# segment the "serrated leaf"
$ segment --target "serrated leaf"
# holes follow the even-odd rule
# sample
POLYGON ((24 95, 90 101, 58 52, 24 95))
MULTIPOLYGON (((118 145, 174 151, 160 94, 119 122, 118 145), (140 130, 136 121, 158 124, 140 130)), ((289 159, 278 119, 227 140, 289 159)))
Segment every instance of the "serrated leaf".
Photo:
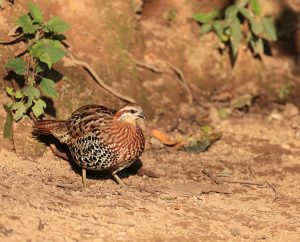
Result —
POLYGON ((23 75, 24 75, 24 74, 26 70, 26 65, 24 61, 20 58, 16 58, 14 59, 8 60, 10 61, 6 64, 6 68, 13 69, 13 70, 16 74, 23 75))
POLYGON ((30 55, 31 55, 37 58, 42 62, 46 63, 49 69, 51 69, 52 65, 61 59, 65 54, 65 52, 60 49, 60 45, 59 41, 51 40, 41 40, 36 43, 31 47, 29 51, 30 55))
POLYGON ((259 0, 251 0, 250 3, 252 9, 255 15, 258 16, 261 14, 261 6, 259 2, 259 0))
POLYGON ((242 32, 242 28, 238 18, 235 18, 232 23, 230 27, 230 43, 232 51, 233 57, 234 57, 237 55, 239 48, 240 43, 243 37, 242 32))
POLYGON ((270 17, 263 17, 262 20, 263 25, 264 29, 264 33, 267 40, 271 41, 275 41, 277 40, 277 36, 276 29, 273 19, 270 17))
POLYGON ((244 8, 248 3, 249 0, 235 0, 235 4, 240 10, 240 8, 244 8))
POLYGON ((14 95, 14 89, 9 87, 6 87, 6 92, 9 96, 13 97, 14 95))
POLYGON ((10 109, 11 107, 12 106, 14 102, 11 100, 10 101, 9 100, 7 104, 6 102, 6 107, 7 105, 10 109))
POLYGON ((239 10, 242 15, 248 20, 252 20, 253 18, 253 14, 246 8, 242 8, 239 10))
POLYGON ((260 38, 256 39, 258 40, 250 40, 250 45, 254 53, 254 54, 259 55, 263 53, 264 51, 264 47, 263 40, 260 38))
POLYGON ((194 20, 202 24, 210 22, 214 19, 219 16, 219 9, 215 9, 212 11, 207 13, 201 12, 193 14, 192 17, 194 20))
POLYGON ((220 21, 214 21, 213 25, 213 29, 215 30, 217 35, 222 42, 226 42, 228 39, 228 38, 224 33, 224 26, 222 22, 220 21))
POLYGON ((17 121, 21 119, 23 117, 27 110, 23 102, 16 102, 12 105, 11 110, 15 111, 13 113, 14 120, 17 121))
POLYGON ((44 39, 43 42, 44 44, 57 48, 61 48, 62 45, 61 45, 60 41, 56 40, 48 39, 44 39))
POLYGON ((52 97, 56 97, 57 95, 57 93, 55 87, 55 82, 53 80, 45 78, 42 78, 42 80, 39 86, 39 87, 45 96, 52 97))
POLYGON ((15 97, 16 99, 20 99, 24 97, 24 95, 19 89, 17 92, 16 90, 15 97))
POLYGON ((45 107, 46 109, 46 104, 42 99, 38 99, 35 103, 33 107, 32 108, 33 113, 36 118, 38 118, 42 113, 43 115, 44 109, 45 107))
POLYGON ((256 54, 262 54, 264 51, 264 44, 262 39, 260 37, 256 42, 256 54))
POLYGON ((34 21, 38 23, 42 23, 43 19, 43 15, 41 10, 39 6, 38 5, 31 2, 28 4, 29 12, 31 16, 34 20, 34 21))
POLYGON ((53 17, 47 22, 45 26, 48 30, 53 32, 59 34, 65 31, 69 28, 69 24, 60 19, 60 18, 56 16, 54 17, 53 17))
POLYGON ((251 29, 255 35, 260 35, 264 30, 264 26, 262 22, 260 21, 254 21, 256 20, 252 21, 251 20, 250 25, 251 29))
POLYGON ((23 91, 24 95, 28 97, 27 103, 24 105, 28 108, 32 105, 33 101, 39 99, 40 97, 40 92, 36 87, 32 86, 28 86, 26 87, 25 87, 23 91))
POLYGON ((13 117, 12 113, 10 109, 7 105, 3 105, 3 107, 5 110, 7 114, 6 116, 6 120, 4 124, 3 134, 3 138, 11 140, 13 139, 13 128, 12 130, 13 124, 13 117))
POLYGON ((29 15, 24 15, 20 17, 19 17, 17 21, 17 25, 22 28, 23 33, 26 34, 31 34, 35 33, 38 28, 38 26, 34 24, 34 23, 30 17, 29 15))
POLYGON ((227 7, 225 11, 225 18, 228 19, 228 20, 230 23, 235 20, 238 12, 238 8, 234 5, 230 5, 232 6, 227 7))
POLYGON ((202 25, 201 24, 200 33, 203 34, 204 34, 212 30, 212 24, 210 23, 206 23, 202 25))

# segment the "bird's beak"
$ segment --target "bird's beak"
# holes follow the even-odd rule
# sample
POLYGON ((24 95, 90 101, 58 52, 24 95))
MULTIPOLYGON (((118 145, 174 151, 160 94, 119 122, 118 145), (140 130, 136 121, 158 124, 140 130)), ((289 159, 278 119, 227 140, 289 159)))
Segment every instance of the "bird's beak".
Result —
POLYGON ((139 113, 138 117, 143 118, 141 119, 145 119, 145 116, 143 112, 139 113))

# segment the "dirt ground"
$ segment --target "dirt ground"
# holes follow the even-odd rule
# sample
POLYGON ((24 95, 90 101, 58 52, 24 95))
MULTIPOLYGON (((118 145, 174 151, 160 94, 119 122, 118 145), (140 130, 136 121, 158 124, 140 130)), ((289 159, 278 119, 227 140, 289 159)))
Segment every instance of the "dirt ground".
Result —
POLYGON ((198 154, 191 154, 171 148, 156 148, 148 144, 147 149, 142 157, 143 166, 159 174, 158 178, 134 175, 124 171, 122 180, 132 188, 122 189, 108 176, 100 172, 92 174, 88 173, 88 190, 82 191, 80 173, 66 161, 53 156, 49 147, 41 159, 25 159, 6 149, 1 149, 0 176, 1 206, 0 221, 0 241, 188 241, 300 241, 300 198, 299 194, 300 182, 299 176, 300 168, 299 158, 300 150, 300 140, 299 117, 270 120, 267 116, 252 114, 244 117, 235 117, 219 123, 218 127, 223 133, 223 137, 206 152, 198 154))
MULTIPOLYGON (((92 64, 107 83, 112 82, 112 87, 136 98, 149 118, 145 125, 146 149, 141 159, 144 168, 137 173, 129 169, 120 174, 128 189, 120 188, 106 172, 88 172, 88 188, 83 192, 80 171, 73 163, 54 156, 50 148, 32 139, 28 121, 14 124, 14 152, 12 142, 2 139, 2 131, 5 115, 2 105, 6 102, 4 92, 0 96, 0 241, 216 241, 300 241, 300 115, 300 90, 299 65, 294 68, 294 54, 275 46, 272 57, 264 56, 263 62, 252 57, 250 53, 242 52, 235 68, 230 65, 228 55, 220 53, 218 39, 212 34, 200 37, 198 25, 190 19, 194 12, 228 4, 227 0, 217 1, 177 0, 172 1, 152 0, 136 1, 142 10, 131 9, 131 15, 123 8, 124 1, 85 1, 85 8, 83 2, 55 0, 40 2, 47 16, 54 14, 64 17, 73 27, 67 35, 76 56, 92 64), (159 128, 174 138, 178 130, 185 135, 198 133, 202 117, 218 131, 222 131, 222 137, 206 151, 198 154, 166 146, 150 137, 151 128, 159 128), (251 95, 250 107, 243 107, 224 120, 220 120, 217 110, 229 106, 234 99, 251 95), (167 68, 171 64, 182 72, 194 95, 198 105, 190 103, 183 81, 174 70, 167 68), (278 91, 288 86, 291 81, 294 90, 288 90, 288 99, 278 100, 278 91), (137 60, 160 69, 158 73, 148 68, 136 66, 137 60), (78 21, 78 16, 86 16, 86 22, 78 21), (127 56, 128 51, 136 60, 127 56), (57 7, 58 3, 65 8, 57 7)), ((60 95, 55 101, 56 118, 62 118, 80 106, 91 102, 113 107, 119 106, 116 99, 99 87, 90 76, 77 67, 71 68, 58 65, 58 71, 66 78, 55 83, 60 95)), ((6 34, 27 4, 16 0, 14 5, 7 1, 0 20, 0 31, 6 34)), ((2 67, 16 50, 9 46, 2 47, 0 62, 2 67)), ((261 1, 268 5, 264 8, 276 12, 280 1, 261 1)), ((0 68, 0 75, 5 76, 7 70, 0 68)), ((0 82, 3 91, 8 82, 0 82)))

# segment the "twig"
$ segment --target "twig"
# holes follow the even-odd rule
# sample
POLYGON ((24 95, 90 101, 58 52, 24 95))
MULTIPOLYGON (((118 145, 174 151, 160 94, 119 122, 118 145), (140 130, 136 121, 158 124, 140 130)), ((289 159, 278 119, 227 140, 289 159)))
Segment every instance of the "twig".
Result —
POLYGON ((11 40, 0 40, 0 44, 5 45, 9 45, 17 43, 23 40, 23 36, 20 36, 16 38, 11 40))
POLYGON ((265 183, 270 187, 268 188, 271 188, 275 195, 275 197, 273 201, 275 202, 279 197, 279 196, 275 188, 273 187, 275 186, 273 186, 268 182, 265 183))
POLYGON ((175 72, 175 73, 181 81, 188 94, 188 101, 190 105, 194 103, 193 102, 195 99, 192 92, 190 87, 182 71, 176 67, 171 64, 168 63, 169 68, 175 72))
POLYGON ((208 169, 204 169, 203 168, 202 173, 208 176, 211 180, 213 182, 217 184, 222 184, 223 182, 228 183, 235 183, 251 185, 263 186, 266 182, 262 182, 253 180, 246 180, 234 179, 218 178, 213 175, 208 169))
MULTIPOLYGON (((272 185, 267 181, 264 183, 267 184, 270 189, 272 189, 272 190, 274 193, 275 197, 273 201, 275 202, 279 197, 279 196, 276 189, 275 189, 273 185, 272 185)), ((254 163, 252 162, 253 163, 249 165, 248 168, 251 174, 254 178, 256 178, 256 174, 255 173, 252 169, 251 165, 254 163)), ((257 156, 252 159, 253 160, 254 160, 260 157, 265 155, 269 155, 270 153, 268 152, 266 153, 264 153, 257 156)))
POLYGON ((74 185, 72 184, 68 184, 58 183, 54 183, 46 182, 43 184, 47 185, 54 186, 62 188, 70 188, 68 189, 73 188, 74 188, 74 185))
POLYGON ((219 181, 218 178, 217 178, 207 169, 203 169, 202 172, 204 174, 210 178, 212 182, 217 184, 221 184, 222 182, 219 181))
POLYGON ((155 73, 162 73, 165 71, 151 64, 143 62, 138 60, 131 54, 127 52, 127 54, 134 62, 138 67, 144 68, 149 70, 155 73))
POLYGON ((223 178, 218 180, 221 182, 232 183, 237 183, 241 184, 252 185, 262 186, 266 183, 264 182, 263 182, 252 180, 247 180, 231 179, 227 179, 223 178))
MULTIPOLYGON (((192 105, 194 100, 196 100, 188 83, 183 73, 180 69, 169 63, 164 61, 170 70, 172 70, 177 76, 180 80, 186 91, 188 95, 188 101, 190 105, 192 105)), ((148 63, 137 60, 132 54, 128 53, 127 54, 135 63, 138 67, 144 68, 149 70, 155 73, 163 73, 166 71, 153 65, 148 63)))

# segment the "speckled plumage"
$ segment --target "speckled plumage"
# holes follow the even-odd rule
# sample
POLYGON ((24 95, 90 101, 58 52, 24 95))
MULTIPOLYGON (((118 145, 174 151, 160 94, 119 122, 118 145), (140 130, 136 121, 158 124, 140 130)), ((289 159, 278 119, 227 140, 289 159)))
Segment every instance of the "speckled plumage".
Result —
POLYGON ((78 165, 84 169, 93 170, 102 170, 107 169, 111 170, 116 180, 120 183, 119 179, 116 175, 117 172, 130 165, 141 156, 145 146, 145 140, 142 132, 136 121, 140 117, 144 118, 141 108, 136 104, 131 103, 124 106, 118 111, 98 105, 88 105, 80 108, 74 112, 68 120, 64 121, 47 120, 37 121, 35 125, 35 129, 37 133, 47 134, 51 134, 62 142, 67 144, 71 152, 73 158, 78 165))

